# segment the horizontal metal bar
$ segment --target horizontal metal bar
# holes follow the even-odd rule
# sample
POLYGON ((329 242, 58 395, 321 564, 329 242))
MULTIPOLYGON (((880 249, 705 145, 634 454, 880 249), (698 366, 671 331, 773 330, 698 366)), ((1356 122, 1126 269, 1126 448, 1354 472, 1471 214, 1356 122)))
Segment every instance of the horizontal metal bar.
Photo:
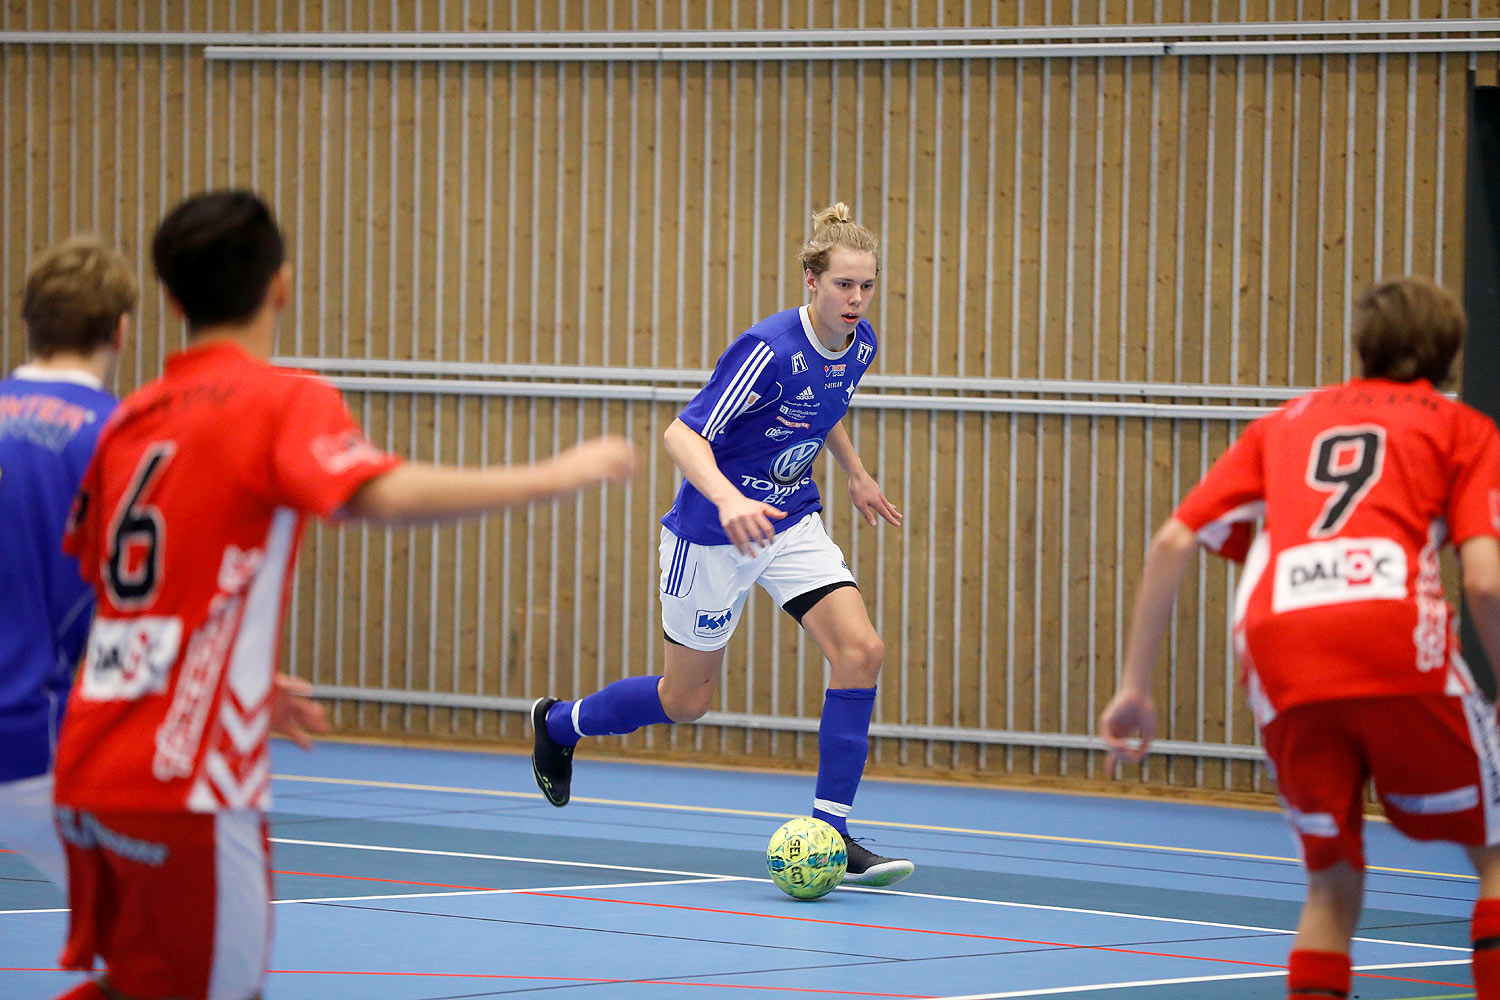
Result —
POLYGON ((752 47, 729 46, 697 47, 528 47, 316 46, 208 45, 203 50, 207 61, 399 62, 594 62, 619 63, 742 62, 967 59, 1146 57, 1169 55, 1170 45, 1153 42, 1081 42, 1077 43, 1011 43, 999 44, 862 46, 854 45, 752 47))
MULTIPOLYGON (((1169 419, 1245 420, 1274 411, 1274 407, 1249 405, 1173 404, 1088 400, 1008 398, 857 393, 850 402, 853 408, 934 411, 1048 414, 1087 416, 1150 417, 1169 419)), ((506 398, 579 399, 685 402, 694 397, 698 388, 631 385, 425 379, 390 376, 328 376, 328 381, 344 391, 449 395, 506 398)))
MULTIPOLYGON (((1087 735, 875 723, 869 728, 872 737, 957 742, 987 745, 1099 751, 1108 749, 1101 737, 1087 735)), ((532 699, 320 685, 314 687, 314 697, 335 700, 401 705, 530 713, 532 699)), ((819 719, 739 713, 709 712, 694 724, 766 731, 817 732, 819 719)), ((1264 759, 1264 750, 1255 746, 1185 741, 1154 741, 1151 752, 1164 755, 1255 761, 1264 759)))
POLYGON ((743 47, 584 47, 326 46, 208 45, 203 52, 208 61, 401 62, 574 62, 635 63, 997 59, 1204 56, 1424 53, 1463 53, 1500 51, 1500 38, 1395 39, 1298 39, 1251 41, 1143 42, 1078 42, 935 45, 850 45, 743 47))
MULTIPOLYGON (((900 376, 867 374, 860 380, 861 389, 950 392, 975 392, 1243 400, 1284 401, 1311 391, 1312 387, 1239 386, 1176 383, 936 376, 900 376)), ((709 369, 457 362, 376 359, 273 357, 274 364, 326 373, 379 374, 545 379, 583 381, 642 382, 659 384, 686 383, 701 387, 712 374, 709 369)))
POLYGON ((1500 31, 1495 20, 1458 18, 1241 23, 1053 25, 921 28, 605 31, 434 31, 348 32, 116 31, 16 30, 0 32, 0 44, 169 45, 474 45, 497 46, 581 45, 709 45, 955 43, 1033 39, 1054 40, 1200 38, 1223 37, 1250 38, 1274 36, 1432 34, 1500 31))
POLYGON ((1168 43, 1166 47, 1172 56, 1323 55, 1350 54, 1403 54, 1500 52, 1500 38, 1482 38, 1313 40, 1303 39, 1253 41, 1203 41, 1168 43))

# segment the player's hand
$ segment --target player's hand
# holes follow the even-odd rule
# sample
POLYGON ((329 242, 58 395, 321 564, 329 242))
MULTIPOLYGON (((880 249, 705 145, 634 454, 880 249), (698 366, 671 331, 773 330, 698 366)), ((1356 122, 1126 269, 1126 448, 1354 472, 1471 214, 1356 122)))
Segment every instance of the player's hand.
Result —
POLYGON ((1153 701, 1148 695, 1121 689, 1100 714, 1099 731, 1110 750, 1110 764, 1123 760, 1140 761, 1145 757, 1156 731, 1156 709, 1153 701))
POLYGON ((877 526, 877 519, 883 519, 891 525, 899 526, 902 522, 903 514, 887 500, 877 482, 867 474, 850 478, 849 487, 850 499, 868 525, 877 526))
POLYGON ((776 536, 772 520, 785 518, 787 513, 766 503, 738 495, 722 502, 719 508, 721 526, 729 540, 743 555, 754 556, 758 548, 769 546, 776 536))
POLYGON ((636 449, 630 441, 621 436, 603 436, 586 441, 559 452, 553 461, 570 476, 575 478, 579 486, 600 482, 624 482, 633 477, 637 464, 636 449))
POLYGON ((312 687, 308 682, 279 672, 274 678, 270 709, 270 730, 290 739, 305 751, 313 748, 309 733, 327 733, 330 727, 322 706, 311 700, 312 687))

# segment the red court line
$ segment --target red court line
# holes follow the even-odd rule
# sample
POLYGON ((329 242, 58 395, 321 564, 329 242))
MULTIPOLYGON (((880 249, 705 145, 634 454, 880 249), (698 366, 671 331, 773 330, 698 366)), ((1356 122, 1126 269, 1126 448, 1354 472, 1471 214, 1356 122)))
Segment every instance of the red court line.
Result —
MULTIPOLYGON (((629 984, 675 986, 688 986, 800 993, 806 995, 818 995, 887 998, 894 1000, 939 1000, 933 995, 878 993, 874 992, 720 983, 640 979, 616 979, 445 972, 414 972, 404 971, 386 972, 363 970, 269 970, 269 974, 300 975, 444 978, 468 978, 494 980, 572 983, 629 984)), ((77 971, 58 968, 0 968, 0 972, 62 972, 77 971)))
POLYGON ((272 874, 285 875, 294 875, 324 878, 370 881, 393 884, 446 888, 468 890, 493 891, 493 887, 481 887, 419 881, 390 879, 373 877, 326 873, 321 873, 281 870, 276 870, 272 874))
MULTIPOLYGON (((1285 965, 1221 958, 1175 954, 1117 947, 1091 945, 949 931, 830 920, 820 918, 758 913, 643 901, 625 900, 543 892, 524 892, 518 894, 689 911, 850 927, 1027 944, 1061 948, 1087 950, 1152 957, 1164 957, 1215 963, 1242 965, 1268 969, 1287 969, 1285 965)), ((1394 981, 1465 988, 1471 988, 1465 984, 1381 975, 1355 971, 1355 975, 1394 981)))

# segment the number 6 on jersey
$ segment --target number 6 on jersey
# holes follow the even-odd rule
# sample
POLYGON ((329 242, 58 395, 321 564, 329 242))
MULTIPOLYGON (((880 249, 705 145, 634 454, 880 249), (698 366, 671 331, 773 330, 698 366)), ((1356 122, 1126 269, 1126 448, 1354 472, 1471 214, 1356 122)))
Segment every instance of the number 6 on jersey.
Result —
POLYGON ((150 604, 160 583, 164 527, 160 512, 145 502, 176 451, 176 443, 168 441, 152 444, 144 453, 110 525, 105 579, 114 603, 122 610, 140 608, 150 604))

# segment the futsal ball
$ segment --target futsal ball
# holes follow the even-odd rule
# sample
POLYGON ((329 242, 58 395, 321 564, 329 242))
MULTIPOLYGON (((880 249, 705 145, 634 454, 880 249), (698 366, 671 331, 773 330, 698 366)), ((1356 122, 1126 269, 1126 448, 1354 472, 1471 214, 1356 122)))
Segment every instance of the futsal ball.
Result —
POLYGON ((784 824, 772 835, 767 850, 766 863, 773 882, 788 895, 800 900, 813 900, 826 895, 840 883, 846 871, 847 853, 842 836, 829 824, 813 817, 799 817, 784 824))

